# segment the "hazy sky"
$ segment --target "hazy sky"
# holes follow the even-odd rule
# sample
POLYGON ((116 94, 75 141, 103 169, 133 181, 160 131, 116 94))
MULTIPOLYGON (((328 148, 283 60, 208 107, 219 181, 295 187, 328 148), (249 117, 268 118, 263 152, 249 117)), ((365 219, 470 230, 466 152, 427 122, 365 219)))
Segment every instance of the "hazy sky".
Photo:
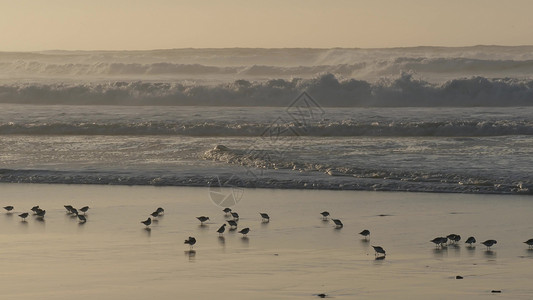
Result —
POLYGON ((0 0, 0 51, 30 51, 55 49, 78 50, 126 50, 201 47, 266 47, 270 48, 287 47, 360 47, 364 48, 383 47, 399 47, 425 45, 440 46, 462 46, 483 44, 512 45, 533 45, 533 0, 323 0, 190 0, 16 0, 0 0))

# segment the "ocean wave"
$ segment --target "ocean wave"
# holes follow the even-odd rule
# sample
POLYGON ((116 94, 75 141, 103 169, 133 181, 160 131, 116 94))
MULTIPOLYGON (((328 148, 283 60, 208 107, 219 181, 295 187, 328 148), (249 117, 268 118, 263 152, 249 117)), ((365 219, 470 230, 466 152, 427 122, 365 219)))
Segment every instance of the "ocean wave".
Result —
POLYGON ((519 135, 533 135, 533 124, 530 120, 512 121, 505 120, 487 121, 416 121, 402 122, 398 121, 388 122, 359 122, 351 120, 339 121, 330 121, 326 120, 305 124, 299 124, 292 120, 288 120, 284 123, 251 123, 203 121, 205 122, 154 121, 122 122, 118 121, 108 122, 74 122, 76 121, 50 123, 34 122, 24 124, 12 122, 0 123, 0 135, 118 135, 147 135, 205 137, 266 137, 273 134, 280 137, 306 136, 315 137, 354 137, 358 136, 405 137, 430 136, 439 137, 477 137, 519 135))
POLYGON ((367 106, 387 107, 419 106, 423 107, 444 106, 470 107, 475 106, 533 106, 533 80, 510 78, 493 79, 482 77, 461 78, 448 81, 442 84, 433 84, 417 78, 411 73, 405 72, 395 78, 383 79, 376 83, 352 79, 341 80, 330 72, 311 79, 276 79, 265 81, 250 81, 242 79, 226 84, 212 85, 203 85, 161 82, 123 81, 100 83, 71 83, 49 84, 29 83, 7 84, 0 85, 0 103, 37 104, 100 105, 181 105, 206 106, 289 106, 296 96, 306 90, 324 107, 367 106))
POLYGON ((346 190, 391 191, 429 192, 452 193, 497 194, 533 194, 533 189, 531 183, 516 183, 506 184, 488 181, 484 179, 466 178, 464 182, 453 180, 442 180, 436 176, 421 178, 403 178, 398 176, 408 174, 392 174, 388 177, 381 174, 376 174, 368 176, 355 176, 351 175, 337 176, 315 177, 293 175, 283 178, 275 176, 271 177, 267 175, 255 176, 249 172, 240 174, 226 173, 211 176, 188 174, 151 174, 145 171, 141 173, 130 172, 64 171, 40 169, 34 170, 8 169, 0 169, 0 182, 5 183, 63 184, 87 184, 110 185, 145 186, 177 186, 210 187, 214 184, 223 183, 222 187, 235 188, 313 189, 346 190))
POLYGON ((231 149, 222 145, 218 145, 204 153, 203 158, 209 160, 226 163, 226 164, 243 166, 252 176, 262 180, 264 170, 287 170, 302 173, 316 172, 325 174, 334 178, 332 182, 341 183, 340 189, 346 188, 343 183, 350 183, 354 186, 352 181, 356 182, 355 186, 367 190, 400 190, 423 191, 495 193, 520 193, 527 194, 532 192, 531 186, 532 182, 506 180, 501 178, 479 177, 474 177, 470 174, 442 173, 427 173, 419 171, 405 171, 381 169, 372 169, 330 165, 313 162, 308 162, 292 160, 284 155, 274 150, 256 149, 231 149), (365 184, 374 182, 369 186, 365 186, 365 184))
POLYGON ((245 64, 238 66, 226 66, 206 65, 197 63, 189 64, 168 62, 136 63, 98 61, 94 62, 69 62, 65 63, 29 60, 21 60, 0 62, 0 76, 10 77, 41 77, 45 76, 53 78, 88 77, 100 77, 104 76, 117 77, 123 76, 145 78, 149 76, 188 76, 192 78, 213 75, 217 76, 224 75, 247 77, 279 77, 283 78, 292 77, 301 77, 308 78, 324 73, 330 73, 349 78, 373 78, 381 76, 388 76, 405 71, 414 72, 418 74, 446 74, 481 75, 485 74, 511 76, 533 76, 533 60, 494 60, 457 57, 401 57, 377 58, 370 60, 362 60, 358 59, 336 64, 325 64, 288 66, 253 64, 249 65, 245 64))

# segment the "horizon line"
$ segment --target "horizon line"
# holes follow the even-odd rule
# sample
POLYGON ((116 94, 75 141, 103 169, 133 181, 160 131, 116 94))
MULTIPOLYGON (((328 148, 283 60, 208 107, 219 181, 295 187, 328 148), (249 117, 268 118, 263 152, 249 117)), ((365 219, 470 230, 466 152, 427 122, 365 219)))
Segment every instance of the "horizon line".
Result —
POLYGON ((31 53, 54 52, 142 52, 161 51, 184 50, 229 50, 234 49, 247 50, 296 50, 300 49, 321 50, 331 50, 335 49, 350 50, 380 50, 387 49, 391 50, 398 49, 434 48, 441 48, 454 49, 465 48, 488 47, 516 48, 521 47, 533 47, 533 44, 510 45, 490 44, 476 44, 478 45, 458 46, 443 46, 427 45, 409 46, 387 47, 310 47, 235 47, 194 47, 172 48, 135 49, 95 49, 91 50, 83 49, 70 50, 66 49, 29 50, 0 50, 0 53, 31 53))

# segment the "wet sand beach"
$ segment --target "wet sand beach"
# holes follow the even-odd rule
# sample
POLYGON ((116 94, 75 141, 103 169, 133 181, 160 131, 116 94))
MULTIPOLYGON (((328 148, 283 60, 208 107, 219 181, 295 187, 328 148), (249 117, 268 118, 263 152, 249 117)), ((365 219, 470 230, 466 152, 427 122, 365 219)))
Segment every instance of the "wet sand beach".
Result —
POLYGON ((3 242, 0 279, 3 296, 10 299, 142 299, 312 299, 322 292, 335 299, 448 299, 460 297, 483 299, 491 295, 507 299, 529 299, 533 293, 530 282, 533 251, 523 242, 533 237, 531 218, 533 203, 531 196, 446 194, 432 193, 243 189, 241 201, 231 208, 239 213, 238 230, 226 230, 221 237, 216 230, 229 219, 210 199, 209 188, 22 184, 0 184, 1 206, 14 205, 12 214, 2 209, 0 216, 0 237, 3 242), (452 233, 460 234, 462 238, 456 245, 438 248, 429 240, 452 233), (81 223, 63 208, 66 203, 78 208, 88 205, 87 222, 81 223), (153 221, 148 230, 141 222, 158 207, 164 207, 165 213, 153 221), (319 213, 326 210, 345 225, 337 230, 330 218, 325 222, 319 213), (44 220, 38 220, 29 209, 35 205, 47 210, 44 220), (375 259, 373 245, 382 246, 386 251, 385 259, 375 259), (488 238, 499 241, 489 251, 480 243, 488 238), (184 242, 190 235, 198 239, 192 251, 184 242), (468 236, 475 236, 478 242, 470 248, 464 242, 468 236), (263 222, 259 212, 269 213, 270 223, 263 222), (364 228, 371 232, 367 241, 359 234, 364 228), (31 212, 25 223, 17 214, 31 212), (200 216, 211 217, 203 225, 196 219, 200 216), (251 228, 246 237, 237 232, 246 227, 251 228))

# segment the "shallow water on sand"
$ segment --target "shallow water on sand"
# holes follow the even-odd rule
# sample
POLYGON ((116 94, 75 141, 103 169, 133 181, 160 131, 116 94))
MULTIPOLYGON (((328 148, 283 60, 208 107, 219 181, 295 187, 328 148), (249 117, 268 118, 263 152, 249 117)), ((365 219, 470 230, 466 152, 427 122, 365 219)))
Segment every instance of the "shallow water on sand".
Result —
POLYGON ((533 293, 530 281, 530 269, 533 253, 523 242, 533 236, 530 213, 533 209, 533 198, 526 196, 331 191, 243 189, 242 200, 232 208, 240 213, 239 228, 249 227, 251 231, 245 239, 236 231, 227 231, 220 238, 216 231, 226 218, 220 208, 210 200, 208 188, 0 184, 1 206, 15 205, 13 214, 2 212, 0 216, 0 237, 3 242, 0 281, 2 285, 2 295, 11 299, 71 299, 139 299, 148 297, 162 299, 184 298, 249 299, 310 299, 323 292, 336 299, 371 298, 426 299, 430 297, 450 298, 462 295, 480 299, 499 289, 506 298, 528 299, 533 293), (463 239, 458 245, 437 249, 428 240, 451 233, 461 234, 463 239), (78 207, 90 205, 86 224, 81 224, 62 208, 66 203, 78 207), (30 209, 35 204, 48 211, 43 222, 31 216, 24 223, 17 215, 30 209), (489 252, 482 244, 470 249, 462 242, 470 235, 474 235, 479 242, 494 238, 499 242, 489 252), (165 213, 147 229, 140 222, 159 206, 165 208, 165 213), (323 221, 319 213, 325 209, 345 223, 343 229, 335 229, 331 221, 323 221), (371 245, 382 245, 388 253, 385 259, 376 260, 371 245), (198 240, 193 253, 182 241, 192 235, 198 240), (367 242, 358 234, 363 228, 372 231, 367 242), (262 223, 259 212, 267 212, 271 217, 270 223, 262 223), (196 216, 209 216, 210 220, 202 227, 196 216), (462 280, 455 279, 456 275, 464 276, 462 280))

